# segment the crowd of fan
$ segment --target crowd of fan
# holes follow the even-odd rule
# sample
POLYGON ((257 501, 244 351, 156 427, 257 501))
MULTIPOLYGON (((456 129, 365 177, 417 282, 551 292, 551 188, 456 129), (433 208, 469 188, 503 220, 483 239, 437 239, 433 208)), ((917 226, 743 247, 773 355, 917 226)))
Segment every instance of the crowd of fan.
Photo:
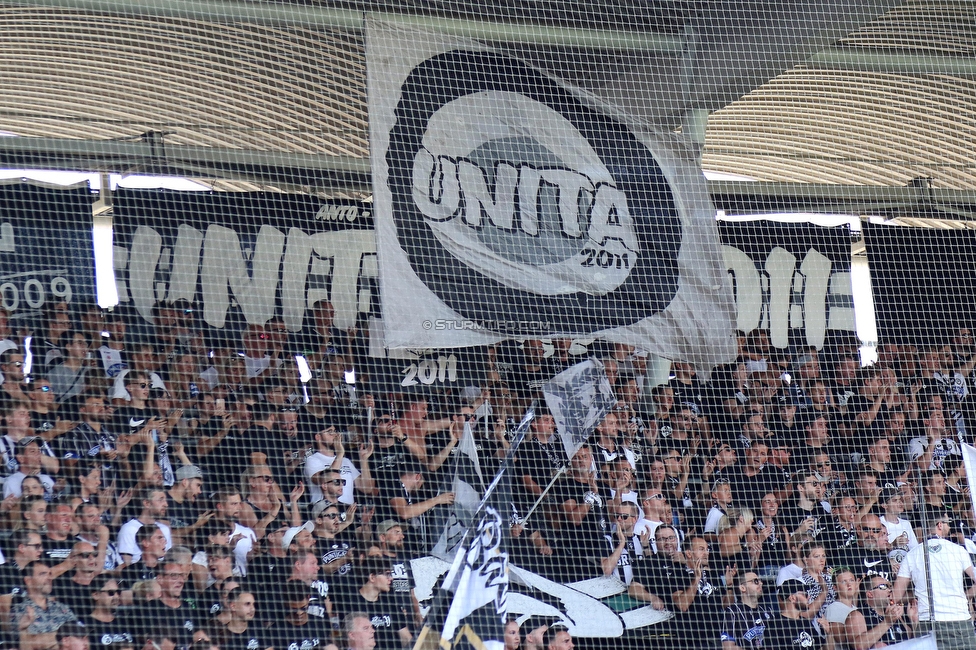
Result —
MULTIPOLYGON (((422 621, 409 560, 430 554, 456 495, 452 490, 459 440, 472 434, 486 475, 491 476, 510 447, 516 424, 547 378, 583 359, 565 339, 490 348, 481 385, 421 394, 371 394, 365 330, 337 331, 329 303, 315 305, 313 325, 299 337, 279 321, 245 328, 239 341, 207 340, 188 303, 157 305, 150 328, 142 318, 61 304, 46 311, 38 332, 13 331, 7 312, 0 311, 2 503, 0 507, 0 621, 5 642, 29 650, 80 650, 85 643, 109 649, 286 650, 398 648, 415 640, 422 621), (313 376, 303 384, 293 354, 299 349, 313 376)), ((610 345, 599 352, 619 402, 568 462, 552 416, 540 408, 512 470, 511 562, 562 583, 615 575, 626 588, 614 605, 669 610, 674 618, 641 631, 647 640, 675 647, 868 647, 910 638, 918 627, 915 594, 890 598, 898 566, 933 526, 965 545, 975 528, 960 449, 975 381, 976 347, 964 327, 944 347, 882 349, 880 363, 861 369, 856 347, 844 340, 790 354, 772 349, 761 330, 740 337, 740 358, 701 381, 690 364, 674 363, 671 381, 644 391, 647 357, 627 345, 610 345)), ((507 648, 566 650, 574 644, 568 630, 534 619, 508 625, 507 648)))

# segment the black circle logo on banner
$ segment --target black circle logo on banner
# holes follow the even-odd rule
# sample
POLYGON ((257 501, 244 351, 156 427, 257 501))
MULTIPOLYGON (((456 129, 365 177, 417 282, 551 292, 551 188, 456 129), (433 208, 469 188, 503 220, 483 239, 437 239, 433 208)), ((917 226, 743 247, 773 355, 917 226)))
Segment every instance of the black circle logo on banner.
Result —
POLYGON ((531 324, 516 331, 523 336, 557 332, 580 335, 633 324, 665 309, 677 293, 681 224, 672 190, 652 153, 626 126, 587 106, 551 80, 514 59, 494 53, 455 51, 430 58, 413 69, 402 86, 387 154, 397 239, 419 279, 459 315, 476 323, 514 322, 531 324))

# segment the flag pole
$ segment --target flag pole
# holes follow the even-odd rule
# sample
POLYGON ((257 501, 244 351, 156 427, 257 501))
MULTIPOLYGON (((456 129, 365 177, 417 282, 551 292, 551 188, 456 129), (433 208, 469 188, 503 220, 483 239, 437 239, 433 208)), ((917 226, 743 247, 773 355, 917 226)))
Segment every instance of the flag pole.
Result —
POLYGON ((566 473, 568 469, 567 465, 561 465, 549 483, 529 510, 522 518, 522 523, 528 520, 530 516, 534 513, 539 506, 558 480, 560 478, 566 473))

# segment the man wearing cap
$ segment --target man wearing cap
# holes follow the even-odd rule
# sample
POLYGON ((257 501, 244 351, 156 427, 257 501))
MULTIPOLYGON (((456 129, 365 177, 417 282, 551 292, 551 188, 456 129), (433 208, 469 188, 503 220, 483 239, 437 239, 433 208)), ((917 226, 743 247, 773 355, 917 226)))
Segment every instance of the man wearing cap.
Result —
POLYGON ((312 512, 312 520, 314 524, 313 534, 316 552, 319 556, 323 571, 328 575, 344 576, 349 574, 351 558, 349 554, 353 539, 340 532, 340 515, 337 505, 324 500, 313 505, 312 512))
POLYGON ((58 650, 89 650, 89 638, 88 629, 84 624, 78 621, 63 624, 58 629, 56 635, 56 639, 58 643, 58 650))
POLYGON ((285 552, 290 553, 297 549, 306 550, 313 550, 315 545, 315 541, 313 533, 315 529, 315 524, 311 521, 307 521, 301 526, 287 528, 281 539, 281 547, 285 552))
POLYGON ((27 436, 19 440, 16 444, 16 458, 20 468, 5 479, 3 486, 3 499, 22 496, 21 487, 24 479, 28 476, 34 476, 41 482, 44 488, 46 497, 50 498, 53 494, 55 483, 54 479, 42 472, 42 454, 41 447, 43 443, 40 438, 33 436, 27 436))
POLYGON ((800 580, 791 578, 783 582, 777 590, 777 595, 779 606, 779 615, 771 618, 768 622, 763 637, 763 648, 770 650, 816 650, 823 645, 822 640, 809 621, 800 614, 807 609, 807 585, 800 580))
POLYGON ((214 514, 202 512, 197 502, 197 497, 203 492, 204 476, 202 471, 197 465, 184 465, 175 470, 175 483, 167 492, 168 498, 167 515, 172 534, 182 540, 190 540, 192 535, 211 518, 214 514))
POLYGON ((975 588, 965 586, 976 581, 976 575, 970 555, 964 548, 945 539, 951 532, 950 520, 943 515, 930 527, 928 539, 907 554, 900 566, 894 586, 893 601, 897 603, 905 603, 909 584, 913 585, 918 604, 918 621, 932 621, 939 648, 953 650, 976 650, 976 643, 969 608, 969 600, 974 594, 975 588), (931 585, 926 579, 926 546, 928 553, 928 563, 931 568, 931 585), (929 601, 929 589, 934 595, 934 604, 929 601))
POLYGON ((391 565, 392 586, 391 590, 397 599, 401 608, 408 617, 419 623, 421 619, 420 607, 414 591, 415 585, 410 558, 404 554, 404 536, 401 525, 398 520, 388 519, 380 522, 376 529, 377 544, 370 547, 368 556, 382 557, 390 561, 391 565))

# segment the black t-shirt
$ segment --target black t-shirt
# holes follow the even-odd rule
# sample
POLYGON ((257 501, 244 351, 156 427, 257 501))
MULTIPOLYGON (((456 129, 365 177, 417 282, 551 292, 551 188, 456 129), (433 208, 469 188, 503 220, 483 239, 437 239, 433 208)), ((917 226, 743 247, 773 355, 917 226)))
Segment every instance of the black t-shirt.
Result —
POLYGON ((357 590, 338 603, 340 619, 351 612, 362 612, 366 614, 375 630, 376 648, 399 648, 401 644, 397 631, 409 626, 407 620, 392 593, 381 594, 376 602, 367 601, 357 590))
POLYGON ((858 578, 877 575, 882 577, 886 580, 893 581, 894 577, 891 573, 891 567, 886 553, 867 549, 855 545, 850 547, 844 555, 844 561, 855 573, 858 578))
POLYGON ((557 481, 552 490, 554 501, 561 504, 573 499, 578 505, 590 504, 590 510, 577 528, 572 526, 562 531, 566 540, 567 546, 566 550, 579 556, 604 557, 605 536, 610 530, 606 514, 606 499, 592 492, 588 484, 579 482, 567 476, 557 481))
POLYGON ((827 527, 831 525, 831 517, 818 502, 811 511, 807 511, 800 508, 797 501, 793 500, 785 505, 781 510, 777 518, 786 529, 787 532, 792 535, 804 520, 810 518, 814 519, 813 525, 810 529, 811 534, 817 538, 827 527))
POLYGON ((64 540, 56 540, 50 539, 46 534, 42 538, 43 551, 42 557, 54 563, 60 563, 66 560, 70 555, 72 548, 76 542, 71 537, 64 540))
POLYGON ((331 628, 322 621, 317 621, 309 617, 308 624, 300 626, 293 625, 285 621, 278 621, 267 631, 275 650, 315 650, 325 646, 331 642, 331 628))
POLYGON ((768 650, 816 650, 822 646, 822 642, 809 621, 803 618, 791 619, 781 615, 773 618, 768 622, 764 636, 763 647, 768 650))
MULTIPOLYGON (((308 587, 309 597, 308 613, 310 619, 326 623, 329 619, 326 600, 330 598, 333 602, 333 614, 335 610, 335 600, 329 581, 322 579, 317 579, 308 587)), ((286 601, 283 594, 288 582, 283 581, 274 585, 273 590, 266 594, 258 608, 258 615, 267 621, 278 620, 283 613, 286 601)))
POLYGON ((411 455, 406 445, 402 442, 394 440, 394 444, 385 448, 377 445, 373 455, 370 459, 370 466, 375 481, 381 489, 388 485, 399 486, 399 470, 410 461, 411 455))
MULTIPOLYGON (((111 424, 112 433, 117 437, 134 435, 143 429, 148 421, 156 414, 151 408, 137 408, 130 406, 124 406, 117 409, 111 424)), ((129 469, 123 477, 126 487, 135 482, 137 477, 141 475, 147 452, 146 445, 140 442, 131 446, 127 461, 129 469)), ((168 444, 163 442, 163 448, 168 450, 168 444)), ((156 462, 160 460, 157 455, 156 462)), ((157 444, 157 450, 161 447, 157 444)))
POLYGON ((176 644, 188 646, 191 642, 193 633, 202 622, 200 617, 206 613, 196 610, 195 601, 190 602, 184 597, 179 608, 171 608, 165 605, 159 600, 150 601, 137 606, 128 611, 123 623, 136 633, 137 637, 144 637, 159 629, 172 628, 181 631, 176 644))
POLYGON ((210 485, 239 485, 240 478, 251 463, 251 453, 260 451, 264 453, 262 448, 265 444, 265 439, 271 436, 272 432, 263 427, 253 426, 241 432, 235 427, 228 434, 206 457, 205 461, 207 468, 205 474, 210 485))
POLYGON ((852 547, 856 547, 857 541, 856 531, 849 530, 841 526, 834 520, 826 528, 818 538, 823 545, 828 554, 829 566, 836 567, 841 566, 845 564, 847 555, 852 547))
MULTIPOLYGON (((315 538, 315 551, 319 558, 322 567, 330 563, 346 557, 353 546, 353 539, 344 532, 330 540, 318 537, 315 538)), ((349 574, 351 570, 351 564, 347 562, 346 564, 341 565, 337 571, 329 575, 338 576, 345 576, 349 574)))
POLYGON ((412 567, 409 559, 399 555, 394 558, 390 558, 391 562, 392 581, 391 590, 401 607, 410 619, 413 614, 413 598, 412 591, 416 585, 412 573, 412 567))
POLYGON ((141 559, 137 562, 134 562, 122 569, 119 575, 118 582, 119 588, 125 590, 130 589, 139 581, 156 579, 158 574, 162 574, 162 565, 158 564, 154 567, 149 567, 141 559))
POLYGON ((56 415, 52 412, 44 414, 32 411, 31 412, 31 426, 36 436, 51 431, 56 425, 56 415))
POLYGON ((524 442, 518 452, 518 466, 521 473, 529 475, 543 491, 547 487, 555 472, 564 464, 565 454, 555 441, 543 443, 534 438, 524 442))
POLYGON ((90 585, 81 585, 73 581, 71 577, 72 573, 66 574, 54 580, 52 587, 52 596, 58 601, 66 605, 79 617, 87 615, 93 608, 95 603, 90 593, 95 589, 90 585))
POLYGON ((194 524, 202 511, 196 503, 187 500, 180 504, 169 496, 167 505, 166 514, 170 528, 174 530, 188 527, 194 524))
POLYGON ((103 648, 114 644, 135 645, 136 636, 119 615, 110 623, 102 622, 89 616, 79 617, 84 623, 88 629, 90 648, 103 648))
POLYGON ((220 650, 262 650, 273 646, 272 636, 270 631, 252 622, 248 626, 247 630, 240 634, 235 634, 226 629, 224 638, 220 642, 220 650))
POLYGON ((21 570, 11 561, 3 565, 0 565, 0 596, 5 595, 14 595, 14 602, 25 593, 25 586, 21 570))

